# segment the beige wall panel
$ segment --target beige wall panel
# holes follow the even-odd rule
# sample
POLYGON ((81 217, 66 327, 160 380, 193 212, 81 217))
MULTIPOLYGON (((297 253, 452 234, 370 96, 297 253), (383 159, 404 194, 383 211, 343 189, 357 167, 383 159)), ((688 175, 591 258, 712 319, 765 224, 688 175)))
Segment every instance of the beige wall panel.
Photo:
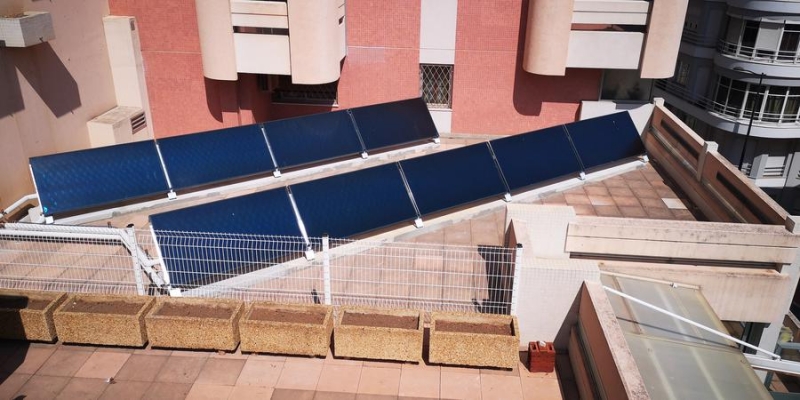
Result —
POLYGON ((574 0, 531 0, 529 5, 527 18, 523 65, 524 70, 528 72, 541 75, 564 76, 566 72, 568 51, 573 10, 574 0))
POLYGON ((290 63, 289 36, 279 35, 240 34, 234 34, 234 40, 237 56, 236 60, 238 71, 245 73, 281 75, 289 75, 291 72, 290 63))
POLYGON ((286 2, 276 1, 244 0, 230 0, 230 11, 234 13, 256 14, 269 15, 287 15, 287 6, 286 2))
POLYGON ((620 69, 637 69, 639 64, 639 58, 641 51, 644 34, 636 32, 576 31, 570 31, 569 36, 569 46, 566 66, 571 68, 620 69))
POLYGON ((705 222, 707 221, 676 221, 649 219, 635 219, 580 216, 569 227, 569 236, 597 237, 662 241, 754 246, 781 247, 793 248, 800 245, 800 236, 790 234, 783 226, 705 222))
POLYGON ((568 252, 596 254, 619 255, 642 257, 655 257, 689 259, 786 264, 792 263, 795 257, 796 250, 789 248, 781 248, 752 246, 675 242, 657 242, 646 240, 619 239, 569 236, 567 241, 566 248, 568 252))
POLYGON ((288 13, 289 19, 292 78, 293 83, 300 84, 321 84, 333 82, 339 79, 340 73, 341 48, 340 37, 340 31, 337 17, 339 8, 336 0, 329 0, 308 1, 303 0, 288 0, 288 13))
POLYGON ((673 76, 682 33, 684 20, 688 6, 688 0, 654 0, 642 56, 641 71, 641 78, 654 79, 668 78, 673 76))
POLYGON ((235 53, 233 39, 233 30, 231 18, 231 6, 229 0, 195 0, 204 76, 211 79, 234 81, 238 79, 235 53))
POLYGON ((28 168, 28 157, 87 148, 89 144, 87 121, 114 107, 116 100, 104 32, 103 19, 109 13, 107 0, 86 0, 79 2, 51 2, 30 0, 22 2, 24 11, 45 11, 51 14, 56 35, 54 40, 23 49, 0 49, 0 137, 3 143, 0 147, 0 165, 5 176, 0 181, 0 208, 10 205, 20 197, 34 191, 28 168))
POLYGON ((279 28, 288 29, 288 19, 286 16, 272 15, 242 14, 232 14, 232 25, 235 26, 254 27, 271 28, 279 28))

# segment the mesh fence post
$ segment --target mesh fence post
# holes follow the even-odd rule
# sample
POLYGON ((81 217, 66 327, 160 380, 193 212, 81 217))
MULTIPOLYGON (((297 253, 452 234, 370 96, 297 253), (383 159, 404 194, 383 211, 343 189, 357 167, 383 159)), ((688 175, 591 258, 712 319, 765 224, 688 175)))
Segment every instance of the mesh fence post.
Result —
POLYGON ((517 311, 519 296, 519 290, 521 275, 521 260, 523 249, 522 244, 517 243, 514 253, 514 259, 513 266, 514 270, 513 275, 512 289, 511 306, 510 313, 513 317, 517 315, 517 311))
POLYGON ((329 237, 326 233, 322 237, 322 241, 323 263, 324 304, 328 305, 332 305, 331 280, 330 253, 329 237))
POLYGON ((129 239, 127 242, 131 244, 132 248, 128 249, 130 253, 130 257, 133 265, 133 271, 137 289, 139 295, 146 295, 142 274, 142 266, 136 252, 138 246, 137 243, 136 230, 132 224, 127 226, 125 230, 120 234, 127 235, 129 239))

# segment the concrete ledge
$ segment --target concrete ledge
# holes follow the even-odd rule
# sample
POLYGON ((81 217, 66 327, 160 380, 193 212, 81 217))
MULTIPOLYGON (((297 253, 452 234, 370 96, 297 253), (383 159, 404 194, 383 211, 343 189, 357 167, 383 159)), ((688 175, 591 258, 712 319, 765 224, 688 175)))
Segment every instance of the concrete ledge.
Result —
POLYGON ((66 298, 66 294, 62 292, 47 292, 16 290, 0 290, 0 338, 5 339, 54 342, 57 336, 53 320, 53 314, 55 310, 66 298))
POLYGON ((145 319, 148 336, 152 347, 170 348, 220 350, 231 351, 235 350, 239 342, 239 321, 244 307, 241 301, 217 299, 191 298, 159 298, 155 305, 145 319))
POLYGON ((419 362, 422 361, 423 327, 423 315, 421 311, 411 310, 384 310, 349 307, 342 307, 337 317, 334 332, 334 353, 336 357, 419 362), (382 326, 369 326, 345 324, 345 317, 348 313, 381 318, 414 317, 417 321, 415 329, 394 328, 382 326))
POLYGON ((144 325, 144 315, 149 311, 153 304, 155 298, 142 296, 78 295, 69 295, 65 302, 54 312, 54 321, 58 336, 63 342, 69 343, 142 347, 147 343, 147 337, 144 325))
POLYGON ((504 315, 457 313, 445 313, 433 312, 431 318, 428 359, 429 363, 482 367, 512 368, 519 363, 519 325, 516 317, 504 315), (506 335, 475 332, 464 332, 444 331, 436 327, 441 327, 443 322, 463 324, 464 328, 480 324, 509 327, 512 335, 506 335))
POLYGON ((330 340, 333 329, 333 318, 332 307, 320 305, 285 305, 262 302, 257 302, 249 305, 239 323, 242 352, 253 352, 296 355, 317 356, 325 357, 330 346, 330 340), (299 314, 312 317, 321 315, 321 322, 294 322, 287 320, 279 320, 281 314, 299 314), (265 312, 273 312, 272 316, 258 315, 265 312))

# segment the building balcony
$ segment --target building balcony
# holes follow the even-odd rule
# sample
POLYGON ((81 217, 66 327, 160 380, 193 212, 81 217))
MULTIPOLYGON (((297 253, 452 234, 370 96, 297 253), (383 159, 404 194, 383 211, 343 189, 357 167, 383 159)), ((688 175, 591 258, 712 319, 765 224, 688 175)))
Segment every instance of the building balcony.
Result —
POLYGON ((632 1, 597 0, 588 1, 536 0, 529 5, 525 37, 523 69, 528 72, 541 75, 564 76, 567 68, 623 69, 640 70, 641 78, 652 79, 671 77, 674 72, 674 66, 680 46, 680 36, 689 0, 654 2, 638 0, 632 1))
POLYGON ((243 0, 220 1, 216 0, 197 0, 197 15, 204 74, 207 78, 221 80, 238 80, 237 73, 244 73, 291 76, 294 84, 324 84, 338 80, 340 73, 340 62, 346 54, 345 23, 345 0, 325 0, 312 3, 298 0, 275 1, 243 0))
POLYGON ((752 71, 758 74, 762 73, 769 77, 776 77, 796 79, 800 78, 800 50, 786 51, 775 48, 752 47, 721 39, 717 45, 717 53, 714 58, 715 64, 728 70, 745 69, 752 71))
MULTIPOLYGON (((746 135, 751 116, 750 107, 722 103, 692 92, 683 86, 669 80, 657 80, 654 84, 654 96, 665 98, 667 102, 676 106, 688 114, 714 127, 730 132, 746 135)), ((762 107, 755 112, 750 136, 756 137, 786 139, 793 138, 800 138, 800 112, 793 110, 787 111, 786 106, 781 113, 768 112, 766 107, 762 107)), ((759 104, 764 104, 763 100, 758 100, 759 104)))

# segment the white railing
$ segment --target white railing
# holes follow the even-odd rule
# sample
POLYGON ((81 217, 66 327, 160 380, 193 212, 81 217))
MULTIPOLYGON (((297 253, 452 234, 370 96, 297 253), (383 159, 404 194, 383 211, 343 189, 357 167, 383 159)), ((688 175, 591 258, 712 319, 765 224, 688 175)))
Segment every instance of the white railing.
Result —
POLYGON ((785 64, 796 64, 800 63, 800 53, 797 51, 782 51, 778 49, 768 49, 746 46, 720 39, 718 43, 717 50, 722 54, 745 60, 764 63, 785 64))
POLYGON ((0 229, 0 287, 89 293, 171 295, 262 300, 289 303, 325 303, 335 305, 361 305, 374 307, 411 308, 429 311, 465 311, 509 314, 512 309, 516 250, 499 246, 455 246, 435 244, 316 238, 285 237, 250 235, 172 232, 108 228, 70 227, 49 225, 10 224, 13 228, 0 229))

